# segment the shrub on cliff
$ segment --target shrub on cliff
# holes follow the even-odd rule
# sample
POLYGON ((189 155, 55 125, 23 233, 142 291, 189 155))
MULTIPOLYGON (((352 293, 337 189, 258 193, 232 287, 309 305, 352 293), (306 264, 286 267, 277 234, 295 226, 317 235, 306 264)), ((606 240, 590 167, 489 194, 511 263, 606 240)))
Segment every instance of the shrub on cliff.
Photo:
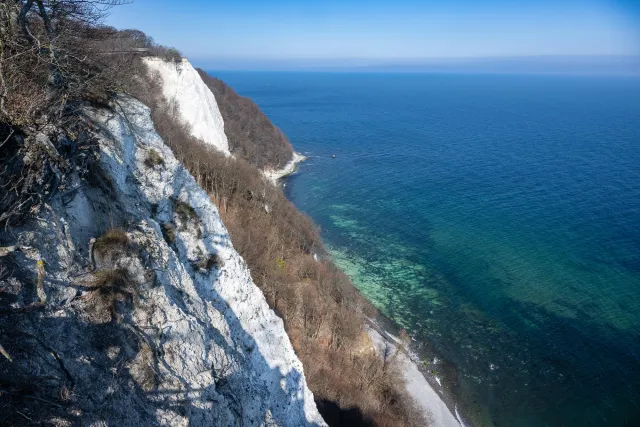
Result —
POLYGON ((56 125, 71 113, 75 112, 84 100, 104 101, 109 95, 117 90, 126 66, 132 61, 133 52, 117 49, 119 36, 117 31, 101 24, 109 7, 128 2, 124 0, 70 0, 64 1, 42 0, 19 0, 3 3, 0 12, 0 122, 22 127, 44 122, 56 125))

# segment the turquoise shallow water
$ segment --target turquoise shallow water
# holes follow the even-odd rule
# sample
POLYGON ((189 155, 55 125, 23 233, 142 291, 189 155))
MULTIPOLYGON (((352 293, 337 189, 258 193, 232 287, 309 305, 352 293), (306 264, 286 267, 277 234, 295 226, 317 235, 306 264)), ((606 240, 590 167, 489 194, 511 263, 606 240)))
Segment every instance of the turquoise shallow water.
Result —
POLYGON ((322 226, 322 235, 338 263, 372 302, 423 343, 427 343, 455 367, 452 386, 464 414, 479 426, 640 426, 640 79, 579 77, 276 73, 216 73, 243 95, 251 97, 290 138, 296 149, 312 157, 287 184, 288 197, 322 226))

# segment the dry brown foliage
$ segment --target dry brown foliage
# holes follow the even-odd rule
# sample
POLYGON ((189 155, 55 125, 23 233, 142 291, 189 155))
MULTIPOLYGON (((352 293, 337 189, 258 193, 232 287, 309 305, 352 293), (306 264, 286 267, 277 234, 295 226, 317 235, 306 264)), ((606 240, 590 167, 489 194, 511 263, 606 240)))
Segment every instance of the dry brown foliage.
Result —
POLYGON ((229 148, 235 157, 243 159, 260 169, 268 168, 281 169, 292 157, 293 150, 285 134, 271 122, 251 99, 240 96, 220 79, 208 75, 205 71, 198 69, 200 76, 215 96, 224 121, 225 132, 228 136, 229 148))
POLYGON ((363 314, 374 315, 375 311, 356 290, 348 278, 328 258, 315 224, 288 201, 281 190, 266 181, 259 170, 242 159, 225 157, 191 136, 189 130, 178 122, 170 106, 155 94, 162 94, 151 78, 134 92, 151 110, 156 129, 165 142, 216 203, 236 249, 248 264, 255 282, 262 290, 271 307, 283 318, 287 332, 304 367, 309 386, 318 401, 332 401, 344 410, 357 407, 362 415, 362 426, 368 422, 381 426, 423 426, 427 423, 404 389, 404 384, 393 364, 385 363, 373 350, 365 331, 363 314))
POLYGON ((0 7, 0 122, 9 123, 15 126, 29 126, 38 121, 59 122, 72 110, 76 110, 79 101, 92 98, 100 101, 117 89, 118 81, 116 73, 127 69, 122 66, 131 61, 132 55, 114 54, 111 41, 118 32, 101 24, 109 7, 128 2, 124 0, 17 0, 1 2, 0 7))
POLYGON ((142 32, 131 30, 120 31, 103 25, 103 19, 110 7, 129 2, 127 0, 13 0, 0 2, 0 189, 0 226, 17 224, 34 212, 56 192, 74 170, 84 177, 91 175, 90 166, 94 159, 95 141, 89 136, 92 125, 84 118, 83 109, 89 103, 106 105, 116 92, 125 91, 133 84, 142 71, 141 55, 160 55, 171 60, 180 56, 177 51, 158 46, 142 32))
POLYGON ((135 288, 129 278, 128 271, 122 268, 106 269, 95 272, 89 280, 82 285, 92 290, 82 297, 82 310, 86 318, 93 323, 107 323, 115 320, 120 321, 122 316, 117 312, 117 305, 119 302, 124 303, 131 301, 135 292, 135 288))
POLYGON ((94 252, 104 253, 110 250, 115 249, 124 249, 128 245, 129 239, 127 234, 121 229, 117 228, 113 228, 106 232, 95 241, 93 248, 94 252))

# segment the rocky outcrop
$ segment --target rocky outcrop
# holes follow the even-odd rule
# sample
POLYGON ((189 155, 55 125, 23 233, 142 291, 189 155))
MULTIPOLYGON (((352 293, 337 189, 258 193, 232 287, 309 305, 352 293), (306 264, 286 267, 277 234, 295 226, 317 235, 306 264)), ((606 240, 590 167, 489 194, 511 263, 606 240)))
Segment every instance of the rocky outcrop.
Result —
POLYGON ((307 386, 302 366, 294 352, 281 320, 269 307, 240 256, 235 251, 215 206, 154 131, 148 109, 133 98, 119 97, 112 110, 98 109, 88 111, 99 145, 99 157, 88 182, 72 176, 66 189, 57 193, 35 219, 15 228, 5 242, 7 249, 1 252, 0 284, 1 330, 0 385, 2 421, 11 424, 38 422, 60 425, 247 425, 324 425, 307 386))

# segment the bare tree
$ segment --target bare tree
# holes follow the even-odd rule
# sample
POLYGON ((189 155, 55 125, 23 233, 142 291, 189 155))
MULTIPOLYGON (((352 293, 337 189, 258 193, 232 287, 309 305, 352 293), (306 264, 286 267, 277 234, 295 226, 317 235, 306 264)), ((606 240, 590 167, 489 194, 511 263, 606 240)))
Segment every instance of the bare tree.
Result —
POLYGON ((79 100, 105 82, 100 49, 100 43, 114 35, 116 31, 103 26, 102 21, 111 7, 130 2, 127 0, 4 0, 0 5, 0 121, 22 126, 43 118, 59 119, 66 109, 68 103, 79 100))
MULTIPOLYGON (((110 56, 104 53, 113 48, 111 40, 123 34, 101 24, 111 6, 127 3, 129 0, 2 0, 0 6, 0 226, 19 220, 38 203, 53 195, 70 167, 82 166, 77 169, 84 172, 89 157, 86 150, 78 150, 83 145, 90 146, 80 112, 86 101, 104 103, 127 81, 127 74, 122 71, 136 67, 126 65, 126 61, 133 65, 137 54, 110 56), (60 147, 64 144, 69 148, 61 153, 60 147)), ((134 43, 149 43, 148 38, 141 41, 135 39, 134 43)))

